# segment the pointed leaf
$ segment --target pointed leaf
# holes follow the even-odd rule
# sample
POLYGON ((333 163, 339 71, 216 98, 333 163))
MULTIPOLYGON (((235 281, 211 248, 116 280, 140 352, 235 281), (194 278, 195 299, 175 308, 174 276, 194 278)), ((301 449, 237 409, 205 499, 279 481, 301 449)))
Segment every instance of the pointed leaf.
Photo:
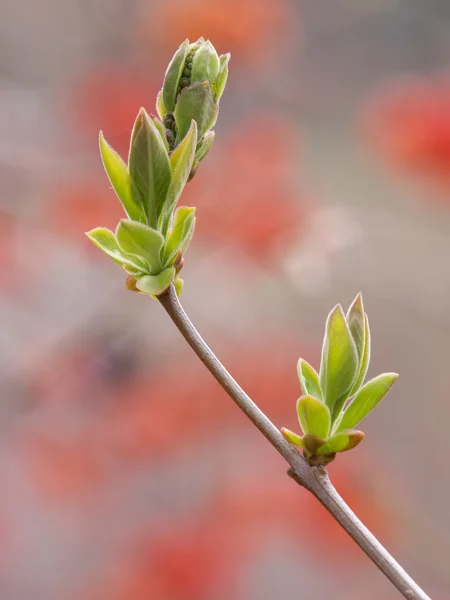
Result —
POLYGON ((122 250, 119 246, 113 232, 106 228, 98 227, 86 233, 87 237, 100 249, 117 263, 121 266, 126 265, 135 269, 139 272, 144 272, 149 268, 145 261, 136 256, 131 256, 124 252, 122 250))
POLYGON ((101 131, 99 137, 99 146, 103 165, 113 188, 122 204, 127 215, 130 219, 138 221, 143 213, 143 208, 140 195, 129 174, 127 166, 118 154, 106 141, 101 131))
POLYGON ((216 80, 212 85, 212 90, 215 96, 217 101, 219 101, 224 90, 227 82, 228 74, 228 64, 232 54, 228 53, 219 57, 221 65, 219 74, 216 80))
POLYGON ((166 266, 171 263, 179 251, 180 251, 184 254, 192 237, 195 225, 195 208, 179 207, 175 213, 174 224, 172 229, 167 238, 165 246, 163 262, 166 266))
POLYGON ((297 446, 303 447, 303 442, 302 437, 296 434, 290 430, 286 428, 282 427, 280 431, 285 439, 290 443, 297 446))
POLYGON ((173 112, 175 108, 176 102, 178 85, 181 78, 189 46, 189 41, 187 38, 177 50, 166 70, 162 92, 162 101, 165 108, 168 112, 173 112))
POLYGON ((172 171, 172 179, 167 193, 167 197, 162 216, 162 221, 161 229, 165 235, 167 231, 172 217, 172 213, 188 180, 191 171, 195 156, 195 151, 197 143, 197 125, 195 121, 192 121, 188 132, 183 140, 171 155, 170 159, 170 163, 172 171))
POLYGON ((159 295, 167 289, 173 281, 175 274, 175 269, 171 267, 164 270, 157 275, 145 275, 137 279, 136 286, 142 292, 155 296, 159 295))
POLYGON ((157 113, 161 121, 163 121, 164 117, 167 113, 167 111, 163 103, 162 90, 160 90, 157 95, 156 102, 156 107, 157 113))
POLYGON ((144 109, 141 109, 134 126, 131 141, 129 161, 129 170, 131 177, 139 191, 150 226, 156 227, 158 217, 163 207, 172 177, 170 163, 167 150, 155 125, 144 109))
POLYGON ((358 359, 356 347, 341 307, 337 305, 328 316, 323 346, 319 380, 325 401, 331 412, 333 421, 337 416, 349 394, 350 390, 355 379, 358 367, 358 359))
POLYGON ((359 364, 361 363, 361 359, 364 351, 365 341, 365 316, 361 292, 356 297, 349 309, 346 318, 351 333, 355 344, 358 355, 359 364))
POLYGON ((355 396, 346 409, 336 431, 342 431, 347 429, 351 429, 363 420, 381 401, 389 391, 398 378, 398 374, 392 373, 387 373, 378 376, 366 383, 355 396))
POLYGON ((369 323, 367 313, 364 316, 364 325, 365 329, 364 336, 364 347, 360 362, 358 373, 349 395, 350 396, 354 395, 360 388, 363 383, 367 373, 370 361, 371 349, 371 339, 369 323))
POLYGON ((322 391, 320 387, 319 376, 313 367, 307 362, 300 358, 297 365, 297 370, 302 390, 305 395, 309 394, 319 399, 319 400, 323 400, 322 391))
POLYGON ((196 159, 200 162, 206 157, 210 150, 213 144, 215 136, 215 131, 208 131, 205 135, 200 145, 196 151, 196 159))
POLYGON ((360 443, 364 437, 364 433, 356 430, 345 430, 334 435, 329 438, 326 445, 318 450, 319 455, 327 453, 335 453, 344 452, 352 449, 360 443))
POLYGON ((209 82, 196 82, 183 89, 179 95, 174 113, 177 129, 178 139, 183 140, 191 125, 192 118, 196 121, 198 128, 198 138, 201 139, 206 132, 214 125, 217 114, 217 108, 209 82))
POLYGON ((299 420, 304 434, 309 434, 323 438, 327 437, 329 433, 331 421, 330 412, 328 408, 324 403, 310 395, 300 397, 297 403, 297 411, 299 420))
POLYGON ((133 221, 121 220, 116 231, 116 236, 119 246, 123 251, 143 258, 148 264, 150 274, 155 275, 162 271, 161 252, 164 243, 164 239, 160 232, 153 229, 147 226, 133 221))

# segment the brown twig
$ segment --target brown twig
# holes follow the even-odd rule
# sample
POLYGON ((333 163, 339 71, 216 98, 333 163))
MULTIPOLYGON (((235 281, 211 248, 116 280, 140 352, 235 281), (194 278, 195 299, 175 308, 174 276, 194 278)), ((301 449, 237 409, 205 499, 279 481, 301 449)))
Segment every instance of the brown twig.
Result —
POLYGON ((288 473, 297 483, 311 492, 400 592, 407 600, 430 600, 429 597, 395 560, 357 517, 340 496, 332 484, 325 469, 321 467, 310 467, 296 449, 287 442, 276 427, 243 390, 228 372, 211 350, 191 322, 177 298, 172 284, 167 291, 158 298, 164 308, 187 342, 205 366, 231 398, 266 438, 285 459, 290 466, 288 473))

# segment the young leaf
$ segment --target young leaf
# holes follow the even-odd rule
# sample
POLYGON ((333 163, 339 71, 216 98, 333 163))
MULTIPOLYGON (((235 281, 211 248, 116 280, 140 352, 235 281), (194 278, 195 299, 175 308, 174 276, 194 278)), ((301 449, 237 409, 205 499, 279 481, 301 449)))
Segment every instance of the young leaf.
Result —
POLYGON ((150 274, 155 275, 162 271, 161 252, 164 243, 164 239, 160 232, 153 229, 147 226, 133 221, 121 220, 118 225, 116 232, 116 236, 119 246, 123 251, 140 257, 148 263, 150 274))
POLYGON ((130 219, 138 221, 143 213, 143 208, 140 195, 130 176, 126 165, 121 158, 115 151, 106 141, 101 131, 99 137, 99 146, 103 165, 113 188, 122 204, 127 215, 130 219))
POLYGON ((208 131, 205 135, 199 147, 197 147, 195 156, 199 162, 205 158, 209 152, 213 144, 215 136, 215 131, 208 131))
POLYGON ((303 447, 303 442, 302 437, 296 434, 290 430, 286 428, 281 428, 281 432, 284 438, 290 443, 300 447, 303 447))
POLYGON ((179 141, 184 139, 191 125, 192 118, 196 121, 198 128, 198 138, 201 139, 206 132, 214 125, 217 115, 217 107, 209 82, 196 82, 183 89, 179 95, 174 113, 179 141))
POLYGON ((349 405, 345 410, 342 418, 337 428, 337 432, 345 430, 351 429, 359 423, 378 405, 388 392, 398 378, 398 374, 392 373, 387 373, 378 376, 366 383, 355 396, 349 405))
POLYGON ((144 272, 149 268, 145 261, 136 256, 131 256, 122 251, 118 244, 113 232, 106 228, 98 227, 86 233, 87 237, 100 249, 117 263, 121 266, 126 265, 135 269, 139 272, 144 272))
POLYGON ((153 121, 148 115, 145 110, 141 109, 135 123, 131 140, 129 160, 129 169, 130 175, 139 191, 150 226, 156 228, 158 217, 164 204, 172 176, 168 153, 159 133, 153 121))
POLYGON ((346 316, 346 319, 355 344, 358 355, 359 364, 361 363, 361 359, 364 351, 365 341, 365 316, 361 293, 359 293, 351 305, 346 316))
POLYGON ((165 235, 169 226, 173 211, 176 205, 189 177, 195 156, 195 151, 197 143, 197 125, 195 121, 192 121, 188 133, 172 154, 170 158, 170 164, 172 171, 172 179, 168 190, 165 204, 163 209, 161 229, 165 235))
POLYGON ((195 53, 193 59, 191 78, 191 82, 200 82, 207 81, 211 84, 214 82, 218 75, 221 67, 219 57, 215 49, 209 40, 206 40, 195 53))
POLYGON ((212 85, 212 90, 218 102, 225 88, 227 82, 228 74, 228 64, 231 57, 231 53, 227 53, 227 54, 220 56, 220 63, 221 63, 219 75, 215 81, 212 85))
POLYGON ((167 111, 163 103, 162 90, 160 90, 157 95, 156 102, 156 107, 157 113, 161 121, 163 121, 164 117, 167 113, 167 111))
POLYGON ((329 433, 331 421, 330 412, 328 408, 324 403, 310 395, 300 397, 297 403, 298 418, 304 434, 309 434, 323 438, 327 437, 329 433))
POLYGON ((160 135, 167 152, 169 152, 169 144, 167 140, 166 133, 166 129, 164 125, 160 119, 156 117, 152 117, 152 119, 160 135))
POLYGON ((371 345, 371 339, 369 323, 367 313, 364 316, 364 326, 365 330, 364 335, 364 347, 362 355, 360 359, 360 364, 358 374, 352 387, 349 397, 355 394, 360 388, 363 383, 366 376, 370 361, 371 345))
POLYGON ((333 422, 349 394, 358 369, 358 358, 356 347, 341 307, 337 305, 328 316, 322 351, 322 355, 319 380, 325 401, 330 410, 333 422))
POLYGON ((180 46, 173 57, 166 70, 162 92, 162 101, 163 105, 168 112, 173 112, 175 108, 176 102, 178 85, 181 78, 189 46, 189 41, 187 38, 180 46))
POLYGON ((328 438, 326 446, 319 449, 317 454, 345 452, 352 449, 360 443, 364 437, 364 433, 356 430, 345 430, 334 435, 328 438))
POLYGON ((165 246, 163 261, 165 265, 169 265, 173 260, 178 252, 179 250, 184 254, 192 237, 195 225, 195 208, 180 207, 175 211, 174 223, 173 227, 167 238, 165 246))
POLYGON ((174 279, 175 274, 175 270, 173 267, 169 267, 157 275, 145 275, 137 279, 136 286, 142 292, 155 296, 159 295, 167 289, 174 279))
POLYGON ((297 370, 302 390, 305 395, 309 394, 321 400, 323 400, 322 390, 321 389, 319 380, 319 376, 312 366, 304 360, 300 358, 297 365, 297 370))

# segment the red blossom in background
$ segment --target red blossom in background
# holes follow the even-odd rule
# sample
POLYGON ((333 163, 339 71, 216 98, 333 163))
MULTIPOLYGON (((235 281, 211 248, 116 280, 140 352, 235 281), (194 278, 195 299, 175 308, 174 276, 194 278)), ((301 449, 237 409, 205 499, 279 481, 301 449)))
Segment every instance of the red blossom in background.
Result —
POLYGON ((430 177, 448 185, 450 181, 450 75, 440 75, 428 78, 418 76, 406 78, 385 85, 368 104, 364 116, 364 126, 370 142, 396 166, 408 173, 430 177))
POLYGON ((197 234, 218 246, 235 245, 242 251, 259 260, 266 260, 280 242, 298 241, 306 215, 312 210, 311 202, 298 195, 297 183, 291 175, 295 170, 296 150, 289 124, 283 120, 261 115, 245 122, 226 139, 221 138, 221 144, 213 148, 214 157, 202 164, 197 175, 187 188, 183 197, 183 204, 197 206, 197 234))

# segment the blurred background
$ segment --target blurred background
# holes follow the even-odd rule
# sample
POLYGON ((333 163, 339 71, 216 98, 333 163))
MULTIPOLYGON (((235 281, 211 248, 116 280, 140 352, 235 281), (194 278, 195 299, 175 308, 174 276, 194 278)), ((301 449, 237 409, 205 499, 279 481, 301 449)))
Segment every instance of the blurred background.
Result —
POLYGON ((1 0, 0 39, 1 312, 0 495, 0 593, 2 600, 267 600, 279 598, 354 600, 389 600, 400 596, 314 500, 285 476, 286 464, 244 418, 203 368, 156 303, 125 290, 123 273, 83 235, 94 226, 114 227, 123 214, 102 170, 97 148, 98 129, 125 156, 132 124, 140 105, 152 112, 168 61, 183 38, 209 37, 219 52, 232 51, 229 82, 222 100, 215 145, 180 203, 197 207, 198 228, 183 271, 185 308, 220 358, 276 425, 298 430, 294 404, 300 393, 295 364, 300 355, 317 367, 326 314, 338 302, 348 305, 362 289, 373 332, 371 376, 387 370, 402 374, 391 396, 363 425, 367 437, 357 451, 340 456, 329 468, 333 481, 348 503, 435 599, 450 599, 450 532, 448 457, 450 314, 450 5, 448 0, 337 0, 325 3, 312 0, 1 0))

